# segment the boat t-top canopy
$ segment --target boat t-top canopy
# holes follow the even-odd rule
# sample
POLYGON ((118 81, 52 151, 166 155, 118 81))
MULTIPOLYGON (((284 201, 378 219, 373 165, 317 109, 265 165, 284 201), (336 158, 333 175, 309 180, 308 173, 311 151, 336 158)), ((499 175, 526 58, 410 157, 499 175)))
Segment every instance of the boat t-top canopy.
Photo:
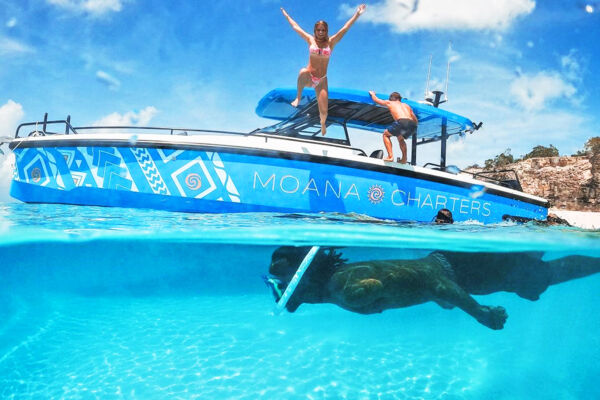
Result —
MULTIPOLYGON (((394 121, 388 109, 373 102, 368 92, 356 90, 337 88, 331 88, 328 92, 329 96, 328 113, 328 123, 338 123, 346 127, 372 131, 381 133, 394 121)), ((296 96, 296 88, 279 88, 271 91, 260 100, 256 109, 257 116, 283 121, 273 126, 274 129, 288 135, 293 135, 294 131, 299 131, 319 124, 319 114, 315 91, 309 88, 304 89, 302 98, 298 107, 294 107, 290 104, 296 96)), ((442 141, 442 155, 441 166, 445 167, 445 155, 446 139, 453 135, 471 132, 478 128, 470 119, 438 108, 428 104, 419 103, 403 98, 402 101, 411 106, 419 121, 417 133, 412 142, 412 165, 416 164, 416 146, 422 144, 438 141, 442 141)), ((387 99, 389 95, 377 94, 378 98, 387 99)), ((315 138, 319 131, 315 130, 315 138)))

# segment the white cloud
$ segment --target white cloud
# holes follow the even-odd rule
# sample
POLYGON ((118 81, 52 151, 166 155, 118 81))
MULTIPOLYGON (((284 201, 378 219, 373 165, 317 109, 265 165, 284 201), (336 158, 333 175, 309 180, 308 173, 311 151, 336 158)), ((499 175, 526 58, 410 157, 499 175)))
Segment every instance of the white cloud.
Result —
MULTIPOLYGON (((535 0, 495 0, 491 1, 481 0, 383 0, 383 2, 368 6, 366 11, 361 17, 359 21, 390 25, 395 32, 408 32, 420 30, 503 30, 509 27, 514 20, 532 12, 535 7, 535 0)), ((354 13, 355 7, 344 4, 340 7, 342 12, 346 16, 354 13)))
POLYGON ((0 154, 0 202, 7 202, 14 201, 9 195, 9 191, 10 185, 12 178, 12 174, 14 162, 14 154, 11 152, 6 152, 5 150, 5 154, 0 154))
POLYGON ((582 69, 580 61, 578 59, 578 53, 576 49, 571 49, 568 55, 562 56, 560 59, 561 65, 563 69, 565 77, 571 81, 576 82, 581 82, 582 69))
POLYGON ((490 47, 494 48, 498 47, 502 44, 503 40, 503 36, 499 34, 495 34, 491 43, 490 42, 490 47))
POLYGON ((589 122, 586 118, 568 111, 558 110, 536 113, 525 113, 500 107, 497 111, 497 118, 486 120, 481 130, 466 136, 463 142, 448 143, 448 158, 450 164, 456 164, 463 167, 477 163, 482 165, 486 159, 493 158, 509 147, 513 156, 520 157, 528 153, 537 145, 547 146, 553 144, 559 149, 560 154, 569 155, 582 148, 587 138, 594 132, 587 126, 589 122), (569 131, 569 135, 564 134, 569 131))
POLYGON ((541 72, 535 75, 523 75, 514 79, 510 86, 510 93, 515 101, 528 111, 542 110, 548 101, 564 96, 570 98, 574 96, 576 92, 575 87, 564 81, 558 73, 552 72, 541 72))
POLYGON ((6 26, 8 28, 12 28, 16 26, 17 25, 17 21, 14 17, 7 21, 6 26))
POLYGON ((30 53, 35 52, 31 47, 16 40, 5 37, 0 36, 0 56, 11 55, 16 55, 30 53))
MULTIPOLYGON (((18 124, 25 114, 21 105, 12 100, 8 100, 4 105, 0 106, 0 128, 1 126, 0 136, 4 136, 13 137, 15 131, 18 124)), ((7 145, 3 145, 2 151, 3 150, 5 154, 0 154, 0 202, 12 201, 9 195, 9 189, 12 176, 12 166, 14 162, 14 157, 6 148, 7 145)))
POLYGON ((82 3, 84 8, 88 12, 95 14, 102 14, 111 11, 118 12, 122 10, 122 5, 121 0, 87 0, 82 3))
POLYGON ((109 74, 101 70, 99 70, 96 74, 96 78, 101 82, 109 87, 109 89, 113 90, 117 90, 120 86, 121 85, 120 81, 115 78, 109 74))
MULTIPOLYGON (((79 56, 84 64, 85 69, 101 71, 110 70, 120 74, 133 75, 136 71, 138 62, 131 60, 116 59, 114 53, 109 50, 104 49, 94 48, 93 51, 84 51, 79 56)), ((108 74, 106 72, 102 72, 108 74)))
MULTIPOLYGON (((558 65, 556 70, 542 73, 526 71, 512 65, 506 66, 475 58, 469 58, 469 63, 457 63, 452 73, 453 79, 450 86, 449 102, 444 104, 442 108, 469 118, 476 123, 484 121, 481 129, 472 134, 467 134, 464 140, 448 142, 447 163, 464 167, 478 162, 481 166, 485 160, 494 157, 510 147, 514 156, 521 156, 531 151, 534 146, 552 144, 558 148, 561 154, 570 155, 582 148, 587 139, 597 135, 597 124, 592 116, 583 108, 578 107, 576 101, 579 97, 579 92, 572 88, 558 65), (557 92, 562 92, 567 101, 562 100, 547 93, 543 98, 545 108, 529 110, 515 100, 511 92, 511 83, 520 76, 524 76, 535 83, 534 77, 549 77, 557 92)), ((439 163, 440 153, 440 142, 418 146, 417 165, 423 165, 427 162, 439 163)), ((366 140, 353 144, 369 153, 376 149, 383 149, 381 135, 371 134, 366 140)), ((399 153, 397 143, 393 143, 395 154, 399 153)), ((463 58, 469 57, 463 53, 463 58)))
POLYGON ((461 58, 460 54, 452 48, 452 44, 450 43, 446 51, 446 57, 449 63, 450 62, 451 63, 457 61, 461 58))
POLYGON ((184 126, 201 129, 210 129, 247 132, 255 128, 274 124, 273 120, 262 119, 252 112, 242 112, 236 113, 233 119, 231 110, 252 110, 255 106, 254 100, 250 100, 244 96, 240 96, 227 89, 219 81, 197 80, 191 80, 185 76, 180 76, 175 79, 177 83, 172 87, 168 97, 177 98, 177 102, 170 102, 170 104, 164 104, 161 108, 165 115, 173 116, 178 115, 177 120, 165 120, 166 125, 184 126))
POLYGON ((112 12, 120 12, 122 9, 122 0, 47 0, 48 3, 67 10, 78 13, 86 13, 93 16, 100 16, 112 12))
MULTIPOLYGON (((465 97, 458 99, 459 105, 455 102, 448 106, 449 110, 471 118, 475 122, 484 121, 481 129, 472 134, 467 134, 463 141, 448 143, 448 162, 463 167, 476 163, 483 165, 484 160, 495 157, 509 147, 514 157, 519 157, 531 151, 534 146, 554 144, 562 154, 569 155, 582 148, 587 138, 594 136, 595 131, 592 119, 584 112, 572 106, 556 106, 543 110, 524 111, 518 104, 507 101, 509 94, 509 85, 504 84, 504 90, 501 83, 507 81, 503 78, 501 82, 490 82, 493 88, 489 97, 474 100, 465 97), (461 112, 461 108, 469 111, 461 112)), ((439 159, 439 145, 427 145, 427 151, 431 151, 431 160, 439 159)), ((418 149, 421 153, 421 164, 426 153, 425 149, 418 149)), ((503 75, 510 76, 510 71, 506 70, 503 75)))
POLYGON ((137 113, 133 111, 130 111, 123 114, 120 114, 116 112, 108 115, 93 123, 94 126, 146 126, 157 113, 159 111, 154 107, 148 106, 137 113))
POLYGON ((0 126, 2 130, 0 133, 0 136, 9 136, 13 134, 19 121, 23 118, 24 112, 21 104, 17 103, 12 100, 7 100, 9 101, 0 107, 0 126))

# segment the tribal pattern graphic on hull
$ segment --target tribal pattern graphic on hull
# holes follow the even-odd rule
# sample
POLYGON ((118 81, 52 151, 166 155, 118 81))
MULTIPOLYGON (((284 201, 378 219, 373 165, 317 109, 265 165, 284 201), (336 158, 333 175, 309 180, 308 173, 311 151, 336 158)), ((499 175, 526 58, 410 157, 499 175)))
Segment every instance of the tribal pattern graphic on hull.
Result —
POLYGON ((110 189, 170 196, 201 198, 219 201, 240 202, 240 195, 231 177, 227 172, 219 155, 214 152, 209 152, 127 147, 86 147, 40 148, 33 147, 15 150, 17 160, 14 180, 55 189, 66 190, 82 187, 110 189))
POLYGON ((168 195, 170 194, 167 188, 166 184, 162 178, 158 170, 147 149, 143 148, 136 148, 131 150, 132 151, 148 182, 153 192, 159 194, 164 194, 168 195))

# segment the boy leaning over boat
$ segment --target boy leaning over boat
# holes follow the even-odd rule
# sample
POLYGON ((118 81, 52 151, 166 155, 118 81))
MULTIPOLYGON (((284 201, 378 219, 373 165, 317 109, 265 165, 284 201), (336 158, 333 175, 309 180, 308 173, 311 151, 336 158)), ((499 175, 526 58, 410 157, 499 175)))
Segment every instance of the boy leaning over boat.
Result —
POLYGON ((395 122, 383 131, 383 140, 388 156, 383 161, 393 161, 393 156, 392 143, 390 139, 391 136, 397 136, 402 155, 400 163, 406 163, 407 159, 407 148, 405 140, 415 134, 417 129, 418 120, 412 109, 408 104, 401 102, 402 96, 397 92, 392 92, 389 97, 389 100, 382 100, 377 97, 373 91, 368 91, 373 101, 378 104, 388 108, 395 122))

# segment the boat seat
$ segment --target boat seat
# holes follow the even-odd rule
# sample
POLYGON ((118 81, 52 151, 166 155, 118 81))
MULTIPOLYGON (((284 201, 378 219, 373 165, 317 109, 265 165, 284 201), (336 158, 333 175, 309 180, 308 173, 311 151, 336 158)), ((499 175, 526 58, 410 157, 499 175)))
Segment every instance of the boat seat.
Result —
POLYGON ((369 157, 372 158, 382 159, 383 157, 383 150, 381 150, 379 149, 372 152, 369 157))

